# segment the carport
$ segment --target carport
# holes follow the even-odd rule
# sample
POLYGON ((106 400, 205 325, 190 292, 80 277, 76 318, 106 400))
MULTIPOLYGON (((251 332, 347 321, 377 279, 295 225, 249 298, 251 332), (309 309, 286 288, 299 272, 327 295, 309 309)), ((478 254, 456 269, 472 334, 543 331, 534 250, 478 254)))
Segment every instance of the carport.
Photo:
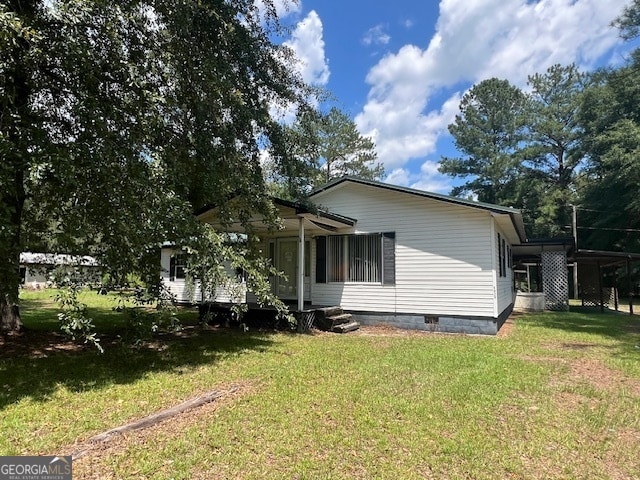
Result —
POLYGON ((634 274, 633 267, 635 262, 640 262, 640 254, 636 253, 603 251, 595 250, 577 249, 573 255, 574 263, 577 267, 577 279, 579 295, 583 306, 599 307, 601 311, 612 306, 617 312, 620 306, 618 292, 619 286, 628 289, 628 301, 629 315, 634 313, 633 300, 637 293, 638 285, 638 279, 634 280, 634 274), (620 272, 621 268, 625 274, 621 284, 620 272))
POLYGON ((640 285, 640 270, 634 267, 640 263, 640 253, 576 249, 573 237, 565 238, 535 239, 513 247, 514 272, 515 286, 519 294, 544 295, 544 308, 548 310, 568 310, 570 291, 574 291, 572 297, 580 300, 583 306, 599 308, 602 312, 606 308, 621 309, 619 294, 620 289, 628 291, 628 310, 630 314, 634 313, 633 299, 638 296, 640 285))

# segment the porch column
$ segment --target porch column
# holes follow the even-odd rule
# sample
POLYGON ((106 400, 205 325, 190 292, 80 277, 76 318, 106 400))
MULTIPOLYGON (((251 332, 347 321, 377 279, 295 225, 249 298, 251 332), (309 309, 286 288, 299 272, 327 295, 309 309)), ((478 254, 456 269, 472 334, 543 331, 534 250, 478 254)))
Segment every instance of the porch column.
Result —
POLYGON ((604 304, 602 280, 603 275, 602 274, 601 264, 599 260, 597 261, 598 275, 598 286, 599 294, 600 310, 602 314, 604 311, 604 304))
POLYGON ((545 308, 549 310, 565 311, 569 310, 569 284, 566 255, 565 251, 544 251, 541 253, 542 273, 542 281, 545 300, 545 308))
POLYGON ((304 263, 305 255, 304 248, 305 244, 304 239, 304 218, 300 216, 299 221, 299 235, 298 258, 298 267, 297 290, 297 306, 299 311, 304 310, 304 277, 305 273, 304 271, 305 261, 304 263))
POLYGON ((633 283, 631 277, 631 262, 629 258, 626 261, 626 269, 628 281, 629 293, 629 311, 630 315, 633 315, 634 311, 633 299, 634 299, 633 283))

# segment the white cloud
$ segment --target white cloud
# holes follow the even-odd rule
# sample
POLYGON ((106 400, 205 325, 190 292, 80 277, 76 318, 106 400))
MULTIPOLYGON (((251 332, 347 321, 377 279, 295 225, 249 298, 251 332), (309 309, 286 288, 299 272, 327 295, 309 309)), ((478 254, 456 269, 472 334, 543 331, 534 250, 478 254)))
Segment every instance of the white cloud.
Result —
POLYGON ((441 174, 438 171, 439 162, 436 160, 427 160, 422 165, 418 173, 412 173, 409 169, 401 167, 395 169, 390 172, 385 179, 385 182, 396 185, 405 186, 412 188, 431 192, 447 194, 451 189, 451 178, 441 174))
POLYGON ((427 160, 422 164, 418 178, 410 184, 411 188, 433 192, 448 194, 452 187, 451 182, 451 178, 438 172, 439 160, 427 160))
POLYGON ((290 0, 275 0, 274 3, 277 13, 280 18, 283 18, 289 15, 300 12, 302 8, 301 2, 297 2, 290 0))
POLYGON ((437 141, 439 136, 446 131, 448 124, 452 122, 458 109, 460 98, 459 94, 454 94, 444 103, 439 111, 423 112, 426 106, 426 91, 422 99, 412 91, 409 83, 404 88, 400 88, 376 99, 370 98, 362 113, 358 114, 355 119, 358 130, 369 136, 375 142, 379 160, 388 168, 396 168, 403 165, 411 158, 419 158, 435 151, 437 141))
MULTIPOLYGON (((304 19, 297 23, 292 33, 291 38, 282 43, 293 51, 295 59, 282 59, 286 62, 294 62, 293 68, 300 74, 305 83, 318 86, 324 86, 329 82, 330 71, 325 55, 325 44, 323 38, 323 26, 321 20, 315 11, 311 11, 304 19)), ((286 104, 279 104, 273 103, 270 110, 271 116, 285 123, 292 123, 296 118, 298 107, 296 103, 286 104)), ((307 99, 313 104, 319 103, 315 97, 307 99)))
POLYGON ((415 23, 412 19, 407 19, 403 21, 402 24, 406 29, 409 29, 413 27, 415 23))
MULTIPOLYGON (((525 86, 528 75, 544 71, 555 63, 567 64, 575 62, 585 69, 590 68, 618 43, 617 32, 609 26, 614 17, 620 12, 628 0, 485 0, 441 0, 436 32, 425 49, 415 45, 405 45, 395 53, 386 55, 369 71, 366 80, 370 87, 367 103, 355 120, 362 133, 371 135, 376 143, 380 161, 393 171, 388 178, 402 178, 400 169, 412 158, 422 158, 434 153, 437 141, 457 113, 460 93, 451 93, 451 89, 492 77, 505 78, 518 85, 525 86), (440 107, 433 109, 434 95, 443 95, 450 98, 440 107)), ((420 171, 422 180, 406 179, 405 184, 430 186, 435 173, 427 168, 420 171)))
POLYGON ((370 28, 364 35, 362 39, 362 43, 367 46, 374 45, 384 45, 388 44, 391 38, 385 31, 386 26, 379 24, 374 27, 370 28))
POLYGON ((390 184, 404 186, 408 186, 410 182, 410 178, 411 174, 408 169, 402 168, 397 168, 393 170, 386 176, 385 181, 390 184))
POLYGON ((316 12, 312 10, 304 19, 297 24, 295 29, 292 34, 292 38, 284 43, 294 51, 298 59, 297 66, 303 79, 308 83, 321 86, 326 85, 329 79, 330 71, 328 63, 325 57, 325 44, 323 38, 323 27, 321 19, 316 12))

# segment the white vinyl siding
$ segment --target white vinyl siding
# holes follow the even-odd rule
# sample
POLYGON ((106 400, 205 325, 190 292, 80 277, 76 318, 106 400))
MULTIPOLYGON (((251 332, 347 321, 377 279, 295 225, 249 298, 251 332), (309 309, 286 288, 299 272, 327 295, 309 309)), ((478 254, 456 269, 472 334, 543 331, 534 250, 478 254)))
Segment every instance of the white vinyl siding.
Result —
MULTIPOLYGON (((161 277, 164 285, 179 303, 197 303, 203 300, 202 292, 200 286, 200 282, 196 281, 191 283, 187 279, 174 276, 176 268, 171 273, 171 257, 177 253, 169 248, 161 248, 161 277)), ((246 288, 244 283, 232 281, 230 287, 220 286, 216 288, 216 293, 212 296, 206 295, 204 301, 215 301, 223 303, 242 303, 246 301, 246 288)))
POLYGON ((497 316, 501 313, 514 302, 515 296, 512 264, 511 257, 511 246, 507 240, 505 234, 498 226, 494 224, 496 239, 494 255, 497 295, 497 316))
MULTIPOLYGON (((346 310, 369 312, 404 313, 435 315, 495 316, 496 294, 494 287, 494 258, 492 248, 492 220, 490 212, 408 194, 354 183, 346 183, 312 197, 313 201, 331 211, 357 219, 357 225, 348 233, 395 232, 395 285, 336 283, 312 283, 312 302, 318 305, 340 305, 346 310)), ((315 242, 312 242, 312 267, 315 266, 315 242)))

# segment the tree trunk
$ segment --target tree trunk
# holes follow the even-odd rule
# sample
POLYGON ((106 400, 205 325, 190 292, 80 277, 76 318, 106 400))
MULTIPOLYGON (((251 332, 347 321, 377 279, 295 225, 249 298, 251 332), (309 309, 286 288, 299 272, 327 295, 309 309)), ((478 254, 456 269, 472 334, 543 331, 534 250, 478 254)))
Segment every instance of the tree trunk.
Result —
MULTIPOLYGON (((0 295, 0 310, 1 330, 4 332, 8 331, 13 332, 19 332, 24 328, 21 319, 19 309, 18 302, 11 299, 12 295, 0 295)), ((16 301, 17 299, 17 293, 16 295, 16 301)))
POLYGON ((0 331, 18 331, 22 329, 23 325, 20 318, 19 307, 20 269, 20 254, 22 250, 21 236, 24 204, 26 196, 24 185, 24 171, 16 167, 13 197, 0 198, 1 206, 7 207, 11 210, 5 230, 4 235, 0 235, 0 251, 6 252, 0 266, 0 331))
MULTIPOLYGON (((24 36, 17 36, 12 48, 6 52, 9 58, 9 67, 5 73, 5 83, 11 87, 7 89, 8 100, 3 107, 7 110, 0 120, 0 136, 8 140, 6 149, 3 149, 3 167, 0 179, 3 189, 0 199, 0 221, 4 227, 0 231, 0 331, 18 331, 24 328, 19 314, 20 256, 22 249, 23 214, 26 198, 25 182, 28 172, 28 162, 32 155, 33 124, 30 106, 30 99, 32 94, 30 68, 27 59, 31 44, 24 36)), ((15 12, 27 26, 31 26, 37 11, 35 0, 8 2, 9 11, 15 12)))
POLYGON ((7 208, 11 213, 3 221, 7 223, 0 237, 0 251, 5 252, 0 265, 0 331, 18 331, 22 329, 23 325, 20 318, 19 307, 20 271, 20 254, 22 250, 21 237, 24 205, 26 197, 24 182, 24 170, 16 166, 14 174, 14 183, 9 195, 0 198, 0 206, 7 208))

